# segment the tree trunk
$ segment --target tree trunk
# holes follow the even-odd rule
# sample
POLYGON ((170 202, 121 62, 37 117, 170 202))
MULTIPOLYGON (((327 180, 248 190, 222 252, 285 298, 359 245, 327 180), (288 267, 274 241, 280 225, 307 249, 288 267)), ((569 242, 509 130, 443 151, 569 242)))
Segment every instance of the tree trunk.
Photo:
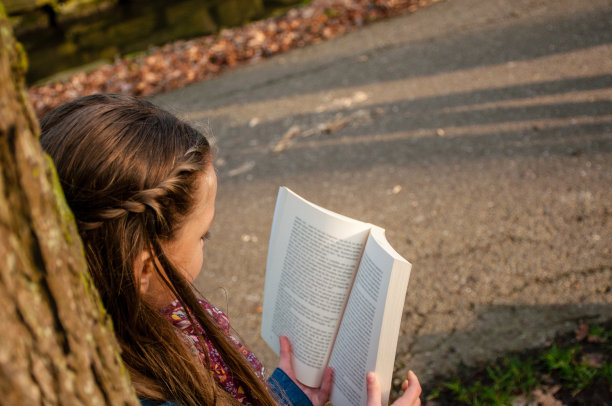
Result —
POLYGON ((22 48, 14 39, 10 23, 0 1, 0 333, 0 405, 140 405, 131 386, 128 373, 122 363, 109 316, 105 312, 97 292, 87 272, 82 245, 71 213, 65 202, 53 165, 38 144, 39 127, 27 97, 24 78, 27 63, 22 48))

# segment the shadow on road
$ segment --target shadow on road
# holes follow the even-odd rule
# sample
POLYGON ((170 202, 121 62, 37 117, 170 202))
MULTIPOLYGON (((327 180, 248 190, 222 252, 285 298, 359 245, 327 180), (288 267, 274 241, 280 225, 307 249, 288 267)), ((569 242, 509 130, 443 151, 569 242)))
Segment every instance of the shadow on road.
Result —
MULTIPOLYGON (((333 55, 322 59, 317 53, 303 54, 298 67, 291 65, 286 68, 281 65, 275 65, 276 76, 259 81, 251 80, 246 83, 237 81, 233 90, 224 89, 224 94, 221 98, 211 92, 207 108, 217 108, 230 105, 246 97, 250 103, 277 98, 279 94, 269 91, 275 82, 286 81, 287 85, 283 86, 282 97, 329 91, 340 89, 448 73, 456 71, 523 61, 554 55, 559 55, 612 43, 612 10, 601 12, 584 12, 562 17, 534 18, 525 21, 517 19, 515 23, 500 25, 490 25, 485 28, 464 33, 445 32, 443 37, 428 37, 413 41, 403 38, 402 42, 384 47, 374 47, 364 44, 364 48, 334 48, 333 55), (378 68, 373 70, 369 69, 370 64, 376 64, 378 68), (306 88, 300 83, 305 80, 309 81, 306 88), (410 69, 405 69, 406 61, 410 61, 410 69), (394 48, 397 52, 389 54, 389 48, 394 48), (331 76, 335 81, 321 79, 331 76), (293 84, 292 77, 301 79, 293 84), (336 78, 338 70, 343 74, 336 78), (346 69, 337 69, 340 65, 346 69)), ((407 24, 412 20, 404 19, 407 24)))
POLYGON ((289 175, 361 168, 366 161, 370 165, 412 165, 507 157, 552 155, 575 156, 588 153, 607 154, 612 153, 612 100, 593 100, 591 92, 612 90, 612 75, 596 75, 443 95, 349 108, 328 110, 323 113, 300 114, 291 118, 291 126, 297 125, 303 134, 316 129, 323 124, 346 120, 346 126, 334 133, 319 132, 307 137, 296 135, 286 149, 280 153, 273 152, 274 143, 279 140, 278 129, 291 127, 282 119, 266 122, 253 129, 248 124, 232 127, 222 134, 224 147, 232 155, 221 153, 228 163, 219 169, 223 176, 245 161, 265 162, 265 165, 255 165, 249 174, 258 178, 276 174, 280 170, 289 175), (270 138, 269 144, 252 146, 248 141, 257 138, 270 138), (361 123, 350 118, 355 117, 366 117, 361 123))
MULTIPOLYGON (((402 348, 402 351, 409 351, 418 354, 412 362, 426 365, 435 363, 440 371, 452 371, 459 365, 473 365, 483 361, 489 361, 512 352, 549 345, 554 337, 557 326, 564 325, 566 329, 575 329, 580 322, 597 323, 607 321, 612 313, 612 304, 584 303, 586 304, 530 305, 495 305, 476 307, 470 328, 459 329, 446 332, 420 335, 408 348, 402 348)), ((398 365, 399 368, 409 368, 411 365, 398 365)))

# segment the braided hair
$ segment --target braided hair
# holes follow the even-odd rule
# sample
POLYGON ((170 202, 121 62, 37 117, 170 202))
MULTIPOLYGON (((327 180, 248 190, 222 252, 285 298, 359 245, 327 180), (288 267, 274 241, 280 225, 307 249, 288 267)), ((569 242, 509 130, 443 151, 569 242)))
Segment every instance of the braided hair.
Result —
POLYGON ((191 354, 170 322, 142 297, 134 272, 134 264, 139 252, 148 251, 160 279, 187 310, 192 322, 198 322, 223 357, 235 378, 243 382, 252 400, 259 404, 274 404, 273 400, 241 354, 198 303, 192 287, 164 252, 163 245, 174 237, 182 220, 193 210, 194 201, 193 194, 198 176, 211 167, 212 156, 211 147, 204 136, 171 114, 146 101, 127 96, 109 94, 87 96, 61 106, 47 115, 41 122, 41 144, 54 161, 67 201, 74 214, 84 246, 88 267, 105 306, 113 321, 115 333, 122 348, 122 357, 129 371, 137 394, 146 398, 176 401, 182 405, 234 404, 238 402, 214 382, 210 368, 191 354))

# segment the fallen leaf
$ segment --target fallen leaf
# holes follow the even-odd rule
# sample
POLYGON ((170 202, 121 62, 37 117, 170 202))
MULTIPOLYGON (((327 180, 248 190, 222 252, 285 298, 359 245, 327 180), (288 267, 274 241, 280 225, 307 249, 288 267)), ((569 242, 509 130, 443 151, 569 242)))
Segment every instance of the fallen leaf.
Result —
POLYGON ((589 326, 588 323, 583 322, 578 325, 574 332, 575 334, 575 339, 578 341, 583 341, 588 335, 589 330, 589 326))
POLYGON ((553 393, 549 391, 549 388, 539 388, 534 390, 532 394, 533 402, 529 402, 530 405, 545 406, 564 406, 564 404, 560 401, 555 398, 553 393))
POLYGON ((255 161, 247 161, 238 167, 228 171, 227 176, 232 177, 248 172, 253 169, 255 165, 255 161))
POLYGON ((278 153, 283 151, 289 146, 291 139, 295 137, 300 132, 300 128, 297 124, 290 127, 272 149, 274 152, 278 153))
POLYGON ((601 368, 603 364, 604 356, 602 353, 586 353, 582 358, 585 363, 590 366, 596 368, 601 368))
POLYGON ((348 119, 341 116, 337 117, 334 121, 323 123, 323 124, 319 126, 319 128, 322 132, 331 133, 339 131, 341 129, 347 125, 348 121, 348 119))
POLYGON ((255 243, 259 240, 258 239, 255 235, 243 234, 241 237, 241 241, 246 242, 251 242, 255 243))

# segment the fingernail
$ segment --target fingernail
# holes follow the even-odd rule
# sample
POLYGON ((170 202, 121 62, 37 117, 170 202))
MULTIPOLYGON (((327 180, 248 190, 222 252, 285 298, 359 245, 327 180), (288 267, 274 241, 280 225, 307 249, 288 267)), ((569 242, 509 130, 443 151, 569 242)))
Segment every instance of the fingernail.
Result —
POLYGON ((366 379, 368 383, 373 383, 375 379, 375 376, 373 372, 368 372, 366 376, 366 379))

